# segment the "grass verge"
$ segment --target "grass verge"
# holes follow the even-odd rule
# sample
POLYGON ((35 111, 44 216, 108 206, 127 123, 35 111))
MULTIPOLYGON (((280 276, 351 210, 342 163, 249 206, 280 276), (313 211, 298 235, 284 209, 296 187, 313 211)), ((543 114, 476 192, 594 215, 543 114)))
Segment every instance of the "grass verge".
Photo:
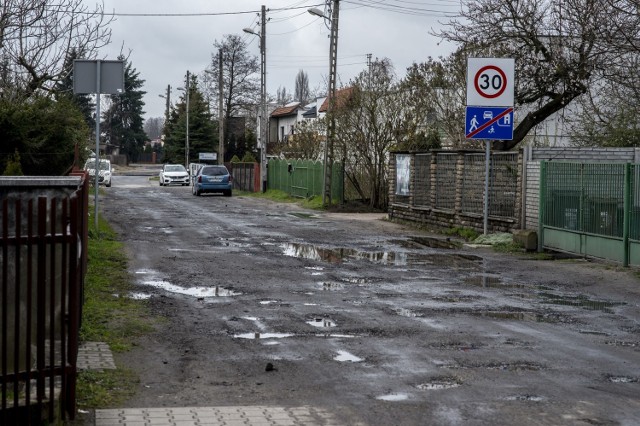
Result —
MULTIPOLYGON (((127 268, 127 262, 123 244, 117 240, 117 235, 104 219, 99 216, 98 231, 92 228, 89 233, 88 252, 88 268, 85 280, 82 324, 80 332, 80 340, 106 342, 114 353, 130 350, 135 342, 135 338, 152 331, 157 320, 150 316, 145 302, 132 299, 128 296, 133 286, 127 268)), ((77 385, 78 405, 82 409, 101 408, 117 405, 132 394, 138 381, 136 374, 126 369, 119 368, 115 370, 95 371, 83 371, 79 373, 77 385)))

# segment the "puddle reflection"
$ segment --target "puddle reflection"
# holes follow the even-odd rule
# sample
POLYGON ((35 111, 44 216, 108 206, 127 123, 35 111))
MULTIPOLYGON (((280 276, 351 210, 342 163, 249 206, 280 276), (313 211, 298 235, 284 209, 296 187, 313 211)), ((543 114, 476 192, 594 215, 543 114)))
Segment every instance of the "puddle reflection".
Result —
POLYGON ((287 338, 295 335, 291 333, 264 333, 256 332, 254 333, 248 333, 238 334, 234 335, 234 338, 249 339, 256 339, 287 338))
POLYGON ((342 362, 361 362, 365 360, 363 359, 358 357, 348 352, 343 350, 339 350, 337 356, 333 358, 335 361, 342 362))
POLYGON ((186 288, 175 285, 163 280, 146 280, 141 282, 142 285, 150 286, 156 288, 167 291, 171 293, 179 294, 201 298, 212 297, 227 297, 241 295, 241 293, 237 292, 217 286, 213 287, 194 287, 186 288))
POLYGON ((402 401, 407 400, 409 396, 406 394, 400 393, 396 393, 398 394, 392 394, 384 395, 376 397, 376 399, 386 401, 396 402, 397 401, 402 401))
POLYGON ((427 254, 423 253, 419 254, 401 251, 387 251, 371 252, 358 250, 350 248, 330 248, 320 247, 313 245, 297 243, 286 243, 281 245, 282 250, 284 255, 299 258, 332 263, 340 263, 351 260, 367 260, 371 262, 385 265, 398 266, 403 266, 425 264, 436 264, 440 266, 465 268, 476 267, 478 262, 483 258, 474 255, 454 254, 443 254, 435 253, 427 254))
POLYGON ((315 319, 305 322, 308 324, 314 327, 321 328, 329 328, 336 327, 337 325, 333 320, 325 318, 315 318, 315 319))
POLYGON ((581 295, 560 295, 548 292, 542 292, 537 295, 545 300, 541 301, 543 303, 566 306, 571 306, 578 307, 589 310, 596 310, 608 313, 613 313, 612 307, 624 305, 626 304, 622 302, 614 302, 599 300, 593 300, 581 295))

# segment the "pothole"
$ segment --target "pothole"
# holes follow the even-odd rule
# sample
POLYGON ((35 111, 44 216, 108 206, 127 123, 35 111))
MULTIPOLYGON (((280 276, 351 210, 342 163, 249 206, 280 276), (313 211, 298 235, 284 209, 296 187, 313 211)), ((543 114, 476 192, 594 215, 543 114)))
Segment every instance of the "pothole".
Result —
POLYGON ((541 365, 533 362, 525 361, 521 361, 519 362, 499 362, 479 363, 475 364, 471 363, 449 364, 442 364, 441 367, 452 369, 485 369, 490 370, 513 371, 539 371, 545 368, 541 365))
POLYGON ((336 352, 339 354, 333 358, 335 361, 342 362, 361 362, 365 360, 352 354, 347 351, 341 350, 340 350, 336 352))
POLYGON ((212 287, 191 287, 187 288, 175 285, 163 280, 147 280, 139 282, 140 284, 156 288, 172 293, 200 298, 223 297, 228 297, 241 295, 242 293, 238 292, 218 286, 212 287))
POLYGON ((152 295, 144 293, 136 292, 129 294, 129 298, 136 300, 146 300, 151 298, 153 296, 152 295))
POLYGON ((561 323, 570 322, 566 319, 564 319, 561 315, 553 313, 544 313, 544 314, 532 312, 508 311, 474 311, 469 313, 475 316, 486 317, 495 319, 510 320, 527 321, 545 323, 561 323))
POLYGON ((322 282, 317 284, 320 285, 322 290, 327 291, 332 291, 343 290, 345 286, 344 285, 343 283, 335 282, 322 282))
POLYGON ((402 393, 390 393, 392 394, 388 394, 375 397, 378 400, 393 402, 403 401, 408 400, 409 396, 408 394, 402 393))
POLYGON ((608 313, 613 313, 612 308, 617 306, 626 305, 622 302, 616 302, 601 300, 594 300, 582 295, 561 295, 548 292, 541 292, 537 295, 543 299, 540 303, 577 307, 589 310, 593 310, 602 311, 608 313))
POLYGON ((427 382, 416 385, 416 388, 420 390, 439 390, 455 388, 460 386, 461 382, 457 379, 453 377, 437 377, 433 378, 427 382))
POLYGON ((475 268, 482 259, 478 256, 459 254, 422 253, 418 254, 402 251, 366 251, 350 248, 338 247, 331 248, 299 243, 286 243, 281 245, 282 251, 284 255, 299 258, 332 263, 340 263, 352 260, 367 260, 371 262, 384 265, 397 266, 417 265, 436 264, 442 267, 475 268))
POLYGON ((538 402, 542 402, 547 400, 547 398, 541 396, 535 395, 523 394, 525 395, 515 395, 506 397, 505 400, 510 401, 525 401, 538 402))
POLYGON ((305 322, 308 324, 314 327, 319 328, 330 328, 335 327, 338 325, 333 320, 326 318, 314 318, 313 320, 307 321, 305 322))
POLYGON ((638 378, 634 377, 626 376, 619 376, 609 375, 608 377, 607 375, 607 380, 613 383, 634 383, 638 382, 638 378))
POLYGON ((614 341, 610 341, 604 342, 608 345, 620 347, 630 347, 634 348, 636 347, 640 347, 640 342, 634 341, 620 341, 616 340, 614 341))
POLYGON ((409 309, 401 308, 397 308, 394 310, 397 315, 404 317, 412 318, 421 317, 424 315, 420 313, 413 311, 409 309))
POLYGON ((274 339, 272 338, 278 339, 292 337, 295 335, 291 333, 267 333, 255 332, 253 333, 246 333, 238 334, 234 335, 234 338, 249 339, 274 339))

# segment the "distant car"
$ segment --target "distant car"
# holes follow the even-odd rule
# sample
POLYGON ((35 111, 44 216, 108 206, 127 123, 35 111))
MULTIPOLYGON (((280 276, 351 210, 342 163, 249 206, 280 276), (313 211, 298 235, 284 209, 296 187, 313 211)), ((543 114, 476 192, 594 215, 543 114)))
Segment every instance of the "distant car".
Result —
MULTIPOLYGON (((112 183, 112 177, 113 171, 112 166, 110 160, 106 159, 100 159, 99 162, 98 183, 106 186, 107 187, 111 187, 112 183)), ((88 172, 91 185, 95 182, 95 171, 96 159, 92 158, 85 163, 84 170, 88 172)))
POLYGON ((222 193, 226 196, 232 196, 232 184, 233 180, 227 169, 224 165, 203 165, 198 171, 193 180, 192 192, 194 196, 199 196, 204 193, 222 193))
POLYGON ((162 186, 174 184, 179 184, 185 186, 189 185, 189 175, 186 169, 183 165, 179 164, 165 164, 160 172, 159 177, 159 185, 162 186))

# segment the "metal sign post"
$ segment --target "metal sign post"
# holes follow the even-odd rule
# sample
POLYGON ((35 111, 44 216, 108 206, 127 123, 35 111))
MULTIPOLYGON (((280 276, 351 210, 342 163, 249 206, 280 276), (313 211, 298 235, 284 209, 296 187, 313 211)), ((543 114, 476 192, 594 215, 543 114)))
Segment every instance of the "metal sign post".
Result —
POLYGON ((490 146, 491 140, 513 140, 514 70, 515 64, 513 59, 509 58, 498 59, 494 58, 469 58, 467 73, 467 102, 465 122, 465 134, 467 139, 476 139, 485 140, 486 148, 484 201, 483 218, 484 235, 488 235, 488 230, 490 175, 490 146))
POLYGON ((95 230, 98 231, 98 216, 99 182, 100 158, 99 148, 100 136, 100 94, 118 94, 124 92, 124 61, 79 60, 74 60, 73 67, 73 84, 74 94, 96 94, 96 127, 95 188, 95 195, 94 199, 95 209, 95 230))

